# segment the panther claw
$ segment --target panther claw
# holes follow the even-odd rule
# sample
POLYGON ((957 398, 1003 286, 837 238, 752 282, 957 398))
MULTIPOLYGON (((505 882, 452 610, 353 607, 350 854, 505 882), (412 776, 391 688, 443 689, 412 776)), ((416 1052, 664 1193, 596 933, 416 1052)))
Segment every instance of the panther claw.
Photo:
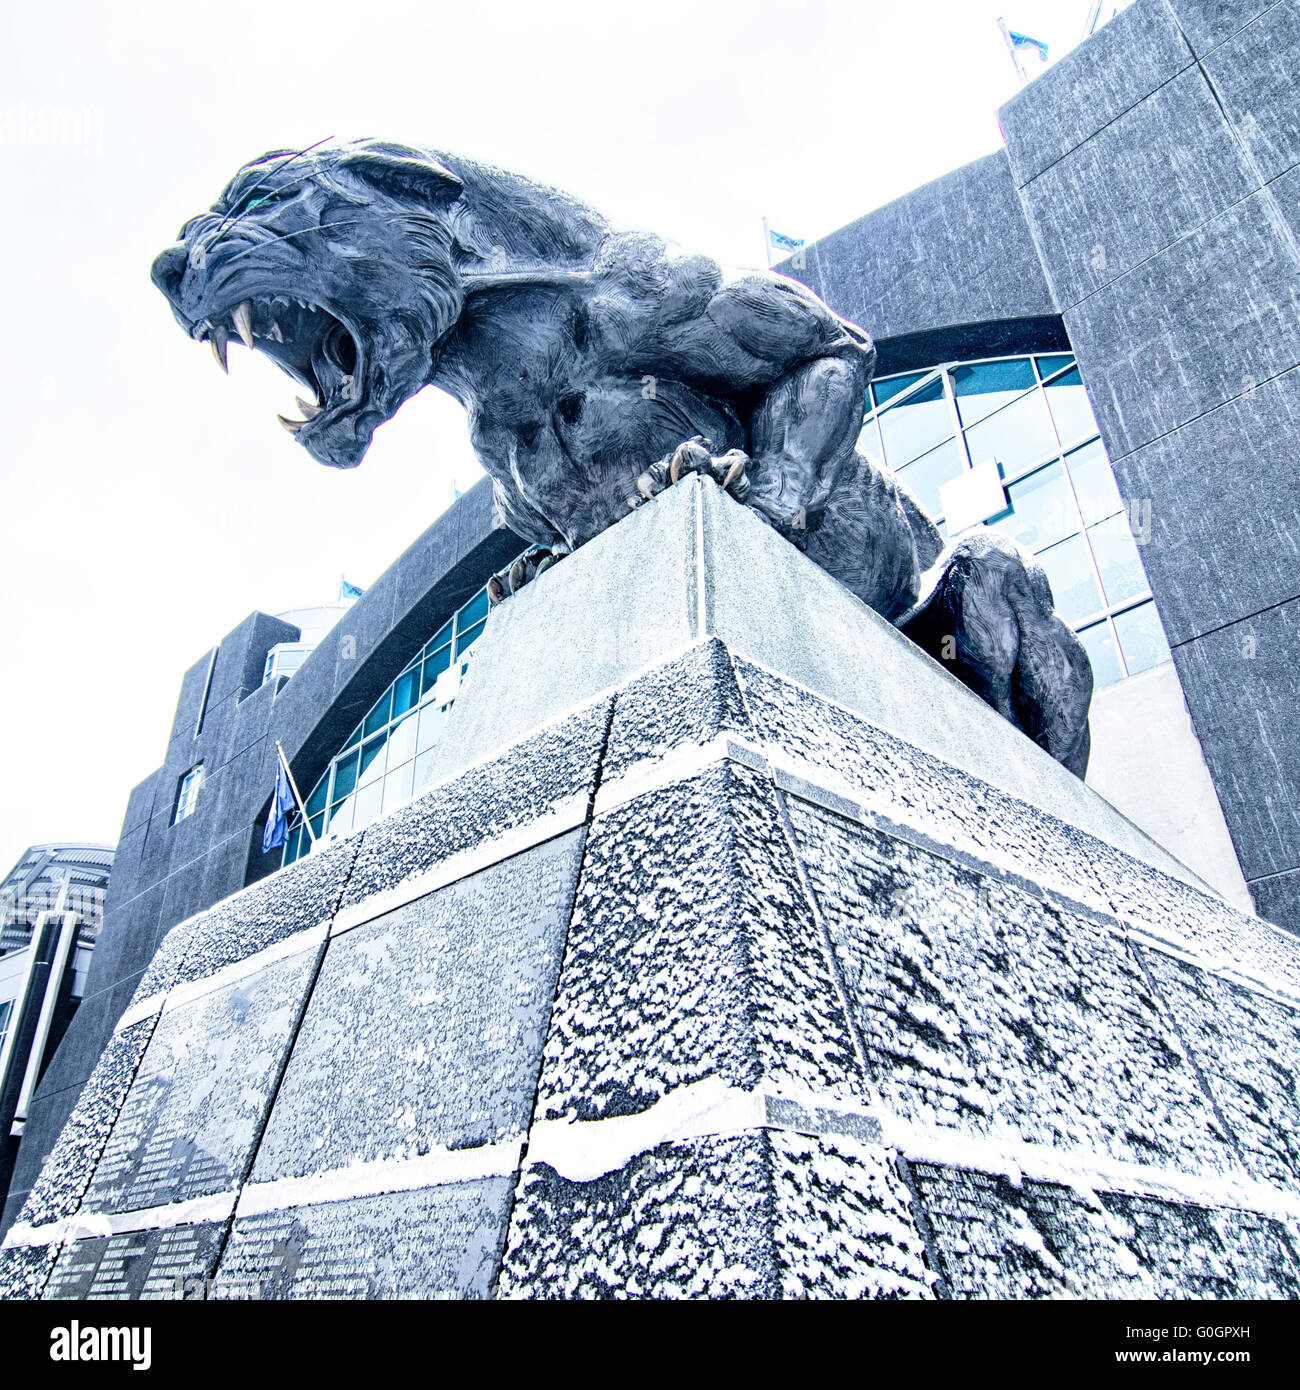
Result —
POLYGON ((496 606, 534 580, 551 567, 569 551, 558 545, 550 548, 539 547, 516 559, 509 567, 490 578, 486 586, 490 604, 496 606))
MULTIPOLYGON (((637 491, 647 502, 687 474, 697 472, 711 477, 739 501, 745 502, 750 492, 750 482, 746 473, 749 457, 740 449, 732 449, 722 456, 713 456, 711 441, 700 435, 681 444, 672 454, 651 465, 636 481, 637 491)), ((633 507, 640 505, 635 498, 628 498, 633 507)))

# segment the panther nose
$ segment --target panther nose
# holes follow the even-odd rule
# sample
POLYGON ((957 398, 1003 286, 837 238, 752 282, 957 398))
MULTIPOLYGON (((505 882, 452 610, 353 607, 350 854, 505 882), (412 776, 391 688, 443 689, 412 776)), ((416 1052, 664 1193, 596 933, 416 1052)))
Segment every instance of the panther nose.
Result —
POLYGON ((151 275, 153 282, 174 304, 178 303, 181 284, 187 263, 187 251, 183 245, 175 245, 168 248, 158 255, 152 266, 151 275))

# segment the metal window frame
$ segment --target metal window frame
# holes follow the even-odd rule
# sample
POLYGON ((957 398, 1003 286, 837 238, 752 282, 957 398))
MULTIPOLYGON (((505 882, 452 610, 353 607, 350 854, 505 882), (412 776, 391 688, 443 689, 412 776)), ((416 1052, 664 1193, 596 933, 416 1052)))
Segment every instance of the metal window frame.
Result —
MULTIPOLYGON (((361 789, 359 783, 337 801, 334 796, 334 781, 339 760, 351 751, 359 751, 364 744, 381 735, 384 739, 384 769, 367 786, 383 782, 391 772, 396 772, 407 762, 413 762, 421 755, 417 753, 390 769, 387 764, 389 739, 395 726, 431 704, 434 687, 423 693, 418 701, 399 716, 391 716, 385 723, 368 735, 360 733, 372 712, 387 698, 391 699, 396 684, 411 671, 422 667, 431 638, 421 643, 412 656, 348 734, 348 744, 331 757, 326 767, 304 800, 310 802, 323 782, 328 782, 324 810, 315 814, 323 816, 320 840, 328 840, 334 813, 361 789)), ((451 656, 447 669, 460 664, 463 676, 469 656, 459 648, 464 632, 461 625, 463 613, 486 592, 486 583, 468 597, 435 630, 435 634, 450 622, 451 631, 447 641, 428 655, 450 648, 451 656)), ((300 849, 302 816, 296 812, 296 821, 292 823, 282 858, 282 867, 302 856, 299 852, 289 859, 289 849, 300 849)), ((336 836, 340 839, 371 823, 372 817, 359 826, 353 824, 336 836)), ((465 629, 479 629, 486 618, 486 614, 465 629)), ((455 700, 446 702, 448 708, 455 700)))
MULTIPOLYGON (((1122 670, 1121 681, 1130 677, 1129 662, 1115 628, 1114 619, 1154 599, 1149 584, 1139 593, 1117 603, 1106 603, 1106 590, 1088 529, 1125 512, 1123 508, 1089 524, 1084 521, 1078 494, 1066 457, 1100 438, 1099 430, 1065 440, 1045 394, 1047 388, 1078 367, 1077 355, 1069 353, 1070 361, 1044 376, 1038 360, 1042 356, 1068 355, 1063 353, 1031 353, 946 361, 926 370, 916 382, 881 406, 874 406, 864 417, 863 429, 873 424, 881 459, 906 482, 905 469, 948 441, 941 440, 896 470, 886 460, 878 417, 899 406, 905 405, 915 394, 927 388, 937 376, 943 378, 945 398, 949 405, 950 423, 967 471, 974 466, 958 410, 952 373, 955 368, 988 363, 1030 360, 1034 373, 1035 383, 976 423, 982 425, 1035 392, 1041 393, 1057 448, 1002 476, 1004 490, 1055 462, 1061 462, 1066 485, 1079 525, 1034 555, 1037 556, 1082 534, 1087 558, 1103 605, 1069 625, 1077 633, 1105 622, 1122 670)), ((885 381, 912 373, 899 372, 880 379, 885 381)), ((946 517, 941 514, 933 518, 937 525, 945 525, 946 517)))

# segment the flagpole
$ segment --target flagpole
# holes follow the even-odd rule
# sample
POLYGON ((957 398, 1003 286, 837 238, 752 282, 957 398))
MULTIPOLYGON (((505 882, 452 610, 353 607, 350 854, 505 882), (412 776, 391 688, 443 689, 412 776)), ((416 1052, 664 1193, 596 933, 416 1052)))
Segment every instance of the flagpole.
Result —
POLYGON ((762 220, 763 222, 763 236, 767 267, 770 270, 772 266, 771 255, 771 247, 769 226, 767 217, 765 215, 762 220))
POLYGON ((287 760, 283 752, 280 742, 276 740, 277 755, 284 770, 289 784, 299 808, 310 842, 314 846, 317 841, 316 837, 312 830, 303 800, 297 787, 287 760))
POLYGON ((1019 59, 1017 50, 1011 39, 1009 31, 1004 18, 998 17, 997 24, 1007 48, 1022 87, 1027 85, 1029 80, 1022 67, 1019 59))

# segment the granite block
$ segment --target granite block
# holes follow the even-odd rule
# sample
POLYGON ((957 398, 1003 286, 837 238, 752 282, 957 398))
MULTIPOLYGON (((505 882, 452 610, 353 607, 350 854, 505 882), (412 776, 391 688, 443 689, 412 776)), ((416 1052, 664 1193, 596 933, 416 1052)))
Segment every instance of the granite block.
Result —
POLYGON ((977 1135, 1012 1136, 1023 1142, 1135 1163, 1212 1175, 1239 1171, 1238 1156, 1217 1123, 1176 1032, 1123 939, 1081 915, 1054 908, 1021 890, 792 798, 789 808, 804 862, 830 933, 865 1054, 870 1083, 886 1109, 914 1123, 977 1135))
POLYGON ((659 1145, 594 1181, 572 1182, 544 1163, 526 1167, 519 1186, 498 1296, 509 1298, 758 1298, 916 1299, 932 1297, 932 1273, 926 1266, 923 1244, 912 1221, 908 1196, 885 1150, 843 1139, 762 1130, 730 1136, 711 1136, 659 1145))
POLYGON ((163 1012, 85 1197, 84 1212, 126 1212, 234 1190, 242 1182, 255 1151, 321 949, 314 946, 209 989, 163 1012))
POLYGON ((513 1182, 508 1178, 498 1178, 299 1207, 237 1219, 211 1296, 218 1299, 480 1299, 492 1296, 509 1214, 513 1182))
POLYGON ((824 946, 782 828, 772 786, 741 766, 722 763, 626 803, 595 819, 591 827, 539 1085, 537 1117, 587 1119, 640 1112, 678 1086, 711 1076, 748 1090, 762 1081, 847 1101, 859 1094, 861 1079, 824 946))
POLYGON ((209 1222, 162 1229, 145 1230, 77 1240, 65 1246, 43 1295, 55 1300, 192 1300, 205 1298, 213 1276, 226 1224, 209 1222))
POLYGON ((322 1172, 369 1160, 422 1155, 437 1147, 462 1148, 516 1139, 526 1133, 585 834, 579 828, 332 939, 252 1173, 253 1182, 322 1172))

